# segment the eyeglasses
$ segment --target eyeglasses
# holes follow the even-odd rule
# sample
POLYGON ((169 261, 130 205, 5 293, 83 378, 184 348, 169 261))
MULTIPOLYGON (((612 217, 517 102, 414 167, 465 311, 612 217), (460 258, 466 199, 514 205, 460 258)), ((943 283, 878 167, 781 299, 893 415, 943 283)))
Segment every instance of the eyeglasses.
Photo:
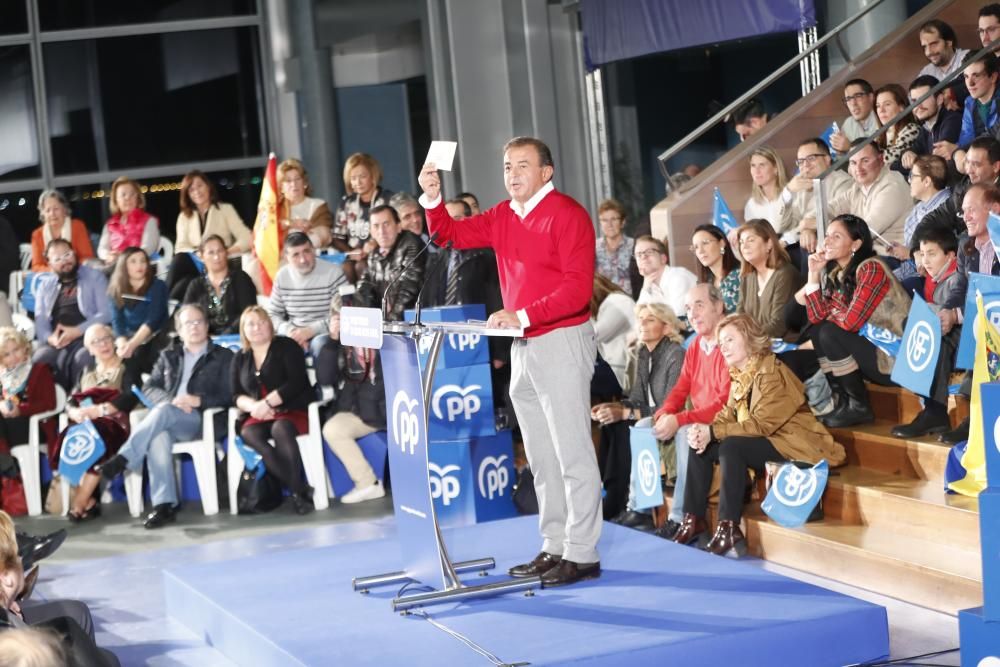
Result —
POLYGON ((976 31, 980 37, 987 36, 991 35, 996 32, 1000 29, 1000 24, 994 25, 984 28, 980 28, 976 31))
POLYGON ((850 95, 845 95, 843 98, 843 103, 848 104, 853 101, 857 101, 872 94, 870 93, 861 92, 850 95))
POLYGON ((908 178, 909 182, 913 183, 912 182, 917 179, 923 178, 925 176, 922 174, 918 173, 914 170, 912 170, 908 178))
POLYGON ((205 320, 201 319, 195 319, 181 322, 181 326, 182 326, 188 329, 192 329, 201 326, 205 324, 205 320))
POLYGON ((642 251, 637 251, 633 254, 637 260, 641 260, 645 258, 650 257, 661 254, 659 250, 655 249, 649 249, 642 251))
POLYGON ((113 336, 106 335, 101 337, 92 339, 92 345, 101 345, 115 341, 113 336))
POLYGON ((795 164, 800 167, 807 165, 812 165, 817 159, 827 157, 823 154, 811 154, 804 157, 795 160, 795 164))

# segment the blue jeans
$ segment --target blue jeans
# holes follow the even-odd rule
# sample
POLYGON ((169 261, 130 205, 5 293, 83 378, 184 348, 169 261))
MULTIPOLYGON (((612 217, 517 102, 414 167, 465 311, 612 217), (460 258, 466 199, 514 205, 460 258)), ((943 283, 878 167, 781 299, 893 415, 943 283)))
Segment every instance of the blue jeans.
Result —
POLYGON ((675 436, 675 444, 677 476, 675 482, 673 500, 668 519, 678 523, 682 521, 684 513, 684 497, 690 448, 687 442, 687 434, 689 426, 680 426, 675 436))
POLYGON ((319 357, 320 351, 325 343, 330 340, 330 336, 327 334, 318 334, 309 341, 309 352, 313 358, 314 368, 319 357))
POLYGON ((128 460, 128 469, 141 473, 144 460, 148 468, 151 500, 154 506, 168 503, 174 505, 178 504, 177 485, 174 470, 172 450, 174 442, 192 440, 201 436, 202 414, 197 410, 187 413, 169 403, 163 403, 153 408, 132 432, 130 437, 118 453, 128 460))

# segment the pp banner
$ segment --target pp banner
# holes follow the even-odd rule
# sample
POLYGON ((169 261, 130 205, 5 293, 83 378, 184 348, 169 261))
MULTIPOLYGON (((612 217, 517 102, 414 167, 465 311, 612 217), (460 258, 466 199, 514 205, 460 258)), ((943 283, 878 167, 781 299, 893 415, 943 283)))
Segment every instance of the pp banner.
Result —
MULTIPOLYGON (((984 425, 984 450, 986 463, 987 483, 987 488, 1000 492, 1000 383, 985 382, 980 386, 984 425)), ((996 516, 994 525, 1000 525, 1000 516, 996 516)))
POLYGON ((810 468, 802 469, 791 462, 783 464, 774 479, 770 489, 761 506, 768 517, 784 527, 797 527, 804 524, 823 495, 828 477, 828 464, 824 459, 810 468))
POLYGON ((484 364, 474 366, 440 369, 435 372, 430 409, 430 435, 433 440, 454 440, 471 437, 496 435, 496 431, 490 367, 484 364))
POLYGON ((712 223, 726 234, 734 230, 739 226, 736 220, 723 197, 718 187, 715 187, 713 194, 713 206, 712 223))
POLYGON ((630 445, 632 457, 631 477, 636 509, 644 509, 661 506, 663 502, 663 495, 660 480, 660 464, 659 449, 651 427, 644 427, 632 426, 630 430, 630 445))
MULTIPOLYGON (((489 363, 488 337, 477 333, 467 332, 444 334, 436 368, 454 368, 489 363)), ((466 304, 462 305, 429 308, 422 311, 420 319, 424 322, 465 322, 486 319, 485 306, 481 304, 466 304)), ((421 335, 418 351, 420 357, 421 369, 425 367, 433 336, 421 335)), ((414 321, 415 311, 407 310, 404 314, 405 321, 414 321)))
POLYGON ((967 295, 963 317, 964 324, 962 331, 955 366, 962 369, 970 369, 974 366, 976 342, 973 324, 977 314, 976 295, 977 291, 982 292, 987 319, 1000 330, 1000 277, 977 273, 970 273, 967 295))
POLYGON ((941 350, 941 331, 940 320, 919 294, 914 294, 905 330, 902 337, 901 354, 896 358, 891 375, 892 381, 922 396, 929 396, 935 373, 937 363, 941 350))
POLYGON ((62 444, 58 469, 60 474, 74 486, 79 485, 80 481, 87 470, 99 460, 106 450, 105 443, 91 421, 88 420, 72 426, 66 431, 62 444))

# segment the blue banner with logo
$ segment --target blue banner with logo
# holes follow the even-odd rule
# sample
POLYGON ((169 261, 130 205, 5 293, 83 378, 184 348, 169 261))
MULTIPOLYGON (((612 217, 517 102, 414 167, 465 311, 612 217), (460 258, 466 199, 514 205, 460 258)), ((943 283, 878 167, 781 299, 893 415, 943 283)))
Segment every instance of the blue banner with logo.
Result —
POLYGON ((211 338, 212 342, 219 346, 230 350, 235 353, 241 351, 242 345, 239 334, 221 334, 223 335, 212 336, 211 338))
POLYGON ((965 306, 963 313, 963 324, 956 360, 956 367, 962 369, 970 369, 974 366, 976 342, 974 328, 974 324, 978 311, 976 296, 977 291, 982 293, 987 319, 1000 330, 1000 277, 977 273, 970 273, 965 306))
POLYGON ((244 462, 244 469, 255 472, 255 477, 259 479, 262 474, 267 471, 260 453, 246 445, 241 436, 235 436, 235 445, 244 462))
POLYGON ((914 293, 905 331, 902 338, 901 353, 896 359, 891 375, 892 381, 922 396, 929 396, 934 378, 937 363, 941 350, 941 327, 939 318, 919 294, 914 293))
POLYGON ((60 474, 73 485, 77 486, 88 469, 95 464, 106 451, 105 443, 91 421, 87 420, 69 427, 64 436, 61 448, 58 469, 60 474))
POLYGON ((518 514, 511 498, 516 475, 513 462, 513 449, 510 431, 502 431, 495 436, 453 441, 430 441, 429 483, 439 525, 448 527, 513 517, 518 514))
POLYGON ((393 502, 404 571, 413 579, 432 586, 445 586, 434 520, 434 509, 428 477, 428 449, 427 426, 415 340, 411 337, 389 335, 382 340, 381 356, 386 395, 388 446, 393 502))
POLYGON ((512 496, 516 473, 511 431, 504 430, 491 437, 475 438, 471 443, 471 460, 475 478, 476 520, 480 522, 515 517, 517 513, 512 496))
POLYGON ((712 223, 717 227, 721 229, 727 234, 738 227, 738 224, 722 195, 718 187, 715 186, 713 196, 713 206, 712 223))
POLYGON ((430 409, 430 437, 434 440, 453 440, 471 437, 496 435, 496 431, 490 365, 481 365, 440 369, 435 372, 430 409))
POLYGON ((1000 523, 1000 383, 988 383, 981 384, 981 395, 984 423, 984 445, 986 461, 987 486, 978 496, 978 508, 980 516, 980 525, 983 583, 984 615, 988 621, 1000 622, 1000 530, 996 530, 1000 523))
POLYGON ((798 345, 787 342, 779 338, 772 338, 771 348, 773 353, 777 354, 798 349, 798 345))
POLYGON ((761 506, 767 516, 783 527, 797 527, 803 525, 821 499, 826 486, 829 472, 826 460, 822 460, 810 468, 802 469, 790 462, 781 466, 761 506))
MULTIPOLYGON (((443 339, 437 362, 437 368, 454 368, 489 363, 488 337, 477 333, 468 332, 458 333, 443 333, 443 339)), ((436 307, 422 310, 420 319, 424 322, 466 322, 474 320, 485 320, 486 316, 484 304, 465 304, 463 305, 436 307)), ((420 338, 418 350, 420 358, 421 368, 425 367, 433 337, 426 335, 420 338)), ((404 320, 412 322, 415 317, 415 310, 406 310, 404 314, 404 320)))
POLYGON ((439 526, 450 527, 475 523, 475 502, 471 467, 470 444, 466 439, 462 441, 433 441, 430 446, 430 460, 428 464, 428 480, 439 526))
POLYGON ((630 434, 630 446, 632 459, 631 474, 631 482, 635 503, 635 509, 639 510, 662 506, 663 502, 663 495, 660 474, 661 463, 656 439, 650 427, 631 426, 629 430, 630 434))
POLYGON ((895 359, 899 354, 902 339, 889 330, 875 326, 870 323, 866 323, 858 333, 884 352, 891 358, 895 359))

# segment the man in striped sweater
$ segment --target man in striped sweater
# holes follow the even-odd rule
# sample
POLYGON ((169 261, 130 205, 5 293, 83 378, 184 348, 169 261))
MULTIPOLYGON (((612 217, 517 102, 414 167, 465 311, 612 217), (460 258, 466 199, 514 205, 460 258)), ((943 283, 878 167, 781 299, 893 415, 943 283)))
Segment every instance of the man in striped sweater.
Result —
POLYGON ((331 301, 341 285, 347 283, 342 268, 327 261, 317 262, 314 246, 308 236, 301 232, 293 232, 286 237, 283 251, 287 262, 278 272, 274 281, 268 309, 277 334, 292 338, 305 350, 309 350, 315 358, 323 344, 328 338, 329 310, 331 301))

